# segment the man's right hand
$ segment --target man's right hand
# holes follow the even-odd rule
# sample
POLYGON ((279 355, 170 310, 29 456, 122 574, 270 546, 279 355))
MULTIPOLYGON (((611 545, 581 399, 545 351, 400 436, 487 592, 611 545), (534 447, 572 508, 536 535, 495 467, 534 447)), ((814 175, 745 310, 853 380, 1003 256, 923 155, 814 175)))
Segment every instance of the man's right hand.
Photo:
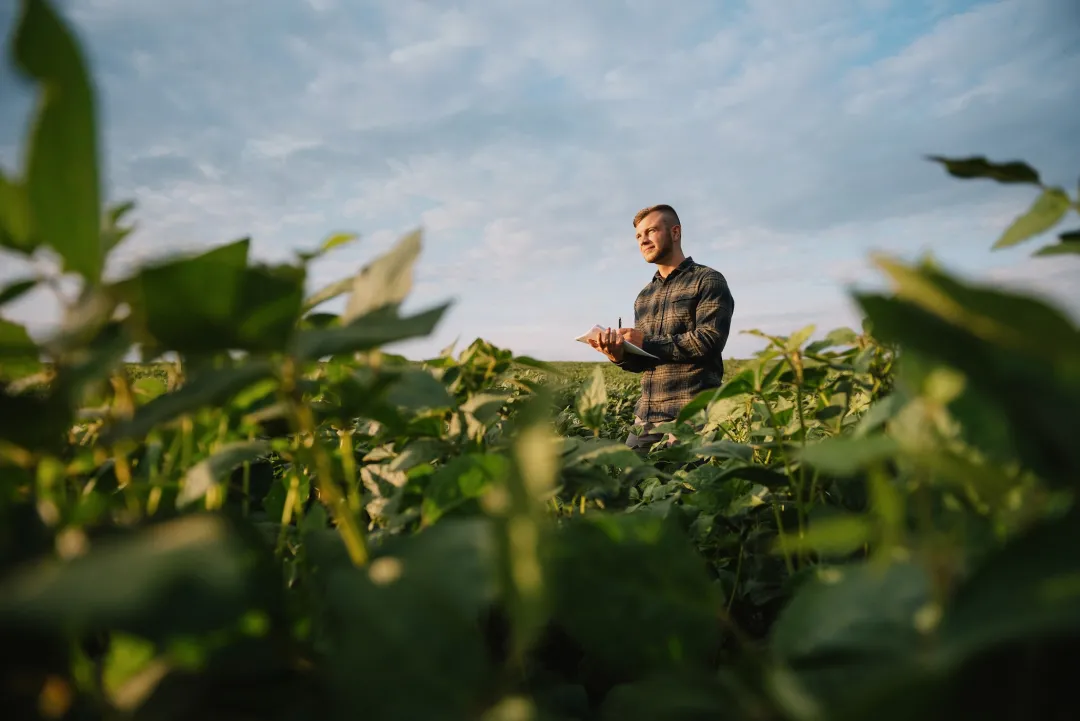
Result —
POLYGON ((589 340, 590 345, 604 354, 613 362, 618 362, 622 360, 624 355, 623 339, 623 335, 620 330, 608 328, 599 334, 598 338, 589 340))

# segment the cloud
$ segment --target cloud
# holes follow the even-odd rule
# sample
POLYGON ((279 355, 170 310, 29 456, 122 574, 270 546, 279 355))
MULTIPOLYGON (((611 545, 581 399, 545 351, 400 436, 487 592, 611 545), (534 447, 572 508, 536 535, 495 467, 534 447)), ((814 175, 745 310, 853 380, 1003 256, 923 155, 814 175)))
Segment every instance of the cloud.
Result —
MULTIPOLYGON (((1080 123, 1071 109, 1080 67, 1080 25, 1068 0, 842 0, 723 3, 599 2, 463 0, 452 7, 423 0, 384 0, 368 3, 266 1, 257 16, 245 4, 199 0, 98 0, 69 5, 99 75, 109 198, 135 198, 139 231, 117 250, 115 273, 158 255, 199 248, 251 234, 257 256, 280 260, 338 230, 357 230, 364 238, 313 267, 312 287, 352 272, 407 231, 421 225, 426 237, 411 308, 454 298, 455 306, 433 338, 401 346, 411 354, 435 353, 454 338, 484 337, 545 359, 598 357, 572 338, 593 324, 630 318, 633 298, 653 272, 637 255, 630 219, 641 206, 668 201, 681 212, 689 254, 726 274, 737 302, 728 354, 746 355, 761 342, 738 331, 756 327, 783 334, 812 322, 821 330, 858 323, 846 290, 882 282, 865 258, 875 248, 911 259, 929 249, 951 269, 1048 288, 1063 305, 1080 307, 1055 265, 1026 259, 1028 247, 991 254, 994 237, 1032 200, 1032 189, 953 179, 923 157, 929 153, 1029 159, 1051 181, 1074 187, 1080 123)), ((0 89, 17 100, 0 112, 0 162, 13 169, 31 98, 7 74, 0 89)), ((13 311, 42 328, 53 310, 29 299, 13 311)))

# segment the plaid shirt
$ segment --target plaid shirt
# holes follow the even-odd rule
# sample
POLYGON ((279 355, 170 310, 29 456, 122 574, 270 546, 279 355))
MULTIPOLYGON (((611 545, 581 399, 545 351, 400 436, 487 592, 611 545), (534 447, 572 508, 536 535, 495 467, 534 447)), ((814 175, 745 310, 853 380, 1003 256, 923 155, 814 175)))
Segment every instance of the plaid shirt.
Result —
POLYGON ((626 352, 618 366, 626 370, 641 374, 642 395, 635 408, 635 415, 649 424, 673 420, 685 404, 702 391, 721 386, 725 367, 721 355, 729 336, 734 301, 725 278, 720 272, 695 262, 688 256, 665 280, 658 271, 635 299, 635 325, 644 335, 643 349, 661 359, 657 360, 626 352))

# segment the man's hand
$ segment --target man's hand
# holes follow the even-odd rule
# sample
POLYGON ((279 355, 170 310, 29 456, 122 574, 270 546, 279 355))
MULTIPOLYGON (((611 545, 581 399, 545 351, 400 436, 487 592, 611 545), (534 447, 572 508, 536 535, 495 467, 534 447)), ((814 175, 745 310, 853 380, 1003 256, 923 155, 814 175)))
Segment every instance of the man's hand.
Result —
POLYGON ((628 342, 640 348, 643 348, 644 336, 643 332, 635 328, 622 328, 617 331, 621 336, 623 342, 628 342))
POLYGON ((616 330, 608 328, 600 332, 598 338, 589 340, 589 344, 604 354, 613 362, 618 362, 622 360, 624 353, 622 332, 629 329, 620 329, 616 330))

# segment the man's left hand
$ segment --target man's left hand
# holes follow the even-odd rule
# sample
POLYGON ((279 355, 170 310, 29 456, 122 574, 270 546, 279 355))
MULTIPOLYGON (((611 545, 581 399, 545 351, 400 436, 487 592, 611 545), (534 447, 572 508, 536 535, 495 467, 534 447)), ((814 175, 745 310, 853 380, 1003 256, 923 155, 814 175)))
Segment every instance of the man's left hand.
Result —
POLYGON ((644 335, 641 330, 634 328, 621 328, 617 330, 624 342, 628 342, 640 348, 643 348, 644 339, 644 335))

